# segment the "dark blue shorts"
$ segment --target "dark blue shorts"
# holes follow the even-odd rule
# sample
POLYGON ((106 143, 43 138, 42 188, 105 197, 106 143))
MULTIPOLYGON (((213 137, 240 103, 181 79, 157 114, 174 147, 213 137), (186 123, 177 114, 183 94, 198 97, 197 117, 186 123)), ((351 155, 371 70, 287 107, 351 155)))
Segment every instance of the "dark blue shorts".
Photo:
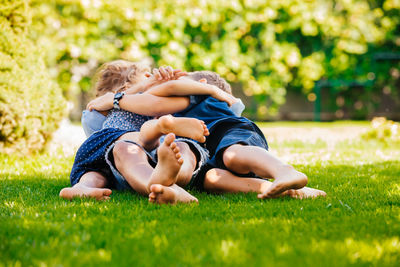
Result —
POLYGON ((147 156, 147 159, 150 166, 155 167, 157 162, 156 163, 155 157, 151 153, 146 151, 143 146, 142 146, 136 142, 129 140, 119 140, 114 142, 110 145, 105 153, 105 158, 109 168, 111 170, 113 179, 114 179, 114 187, 118 190, 125 191, 123 190, 134 191, 134 190, 129 184, 123 176, 116 167, 113 154, 113 150, 116 144, 120 142, 124 142, 127 143, 132 144, 139 147, 147 156))
MULTIPOLYGON (((206 142, 206 146, 210 153, 210 159, 201 167, 195 180, 194 187, 201 190, 203 189, 204 177, 208 170, 214 168, 218 168, 228 170, 223 161, 223 152, 229 147, 236 144, 240 144, 250 146, 256 146, 268 150, 268 144, 262 132, 254 123, 241 122, 237 123, 223 124, 216 127, 211 132, 206 142)), ((234 173, 235 175, 245 177, 257 177, 254 173, 244 174, 246 175, 234 173)))
MULTIPOLYGON (((155 167, 157 163, 157 148, 150 152, 148 152, 139 144, 135 142, 128 140, 119 140, 110 145, 107 150, 105 154, 106 161, 115 179, 115 188, 119 190, 133 190, 131 187, 122 175, 117 169, 115 165, 112 151, 116 143, 121 142, 126 142, 138 146, 147 156, 148 161, 151 167, 155 167)), ((182 142, 187 143, 192 151, 196 156, 197 161, 197 165, 192 176, 192 178, 186 188, 193 188, 192 184, 196 183, 195 179, 199 176, 197 174, 208 159, 208 151, 200 146, 197 142, 190 139, 184 138, 177 138, 174 142, 182 142)))
POLYGON ((235 144, 240 144, 250 146, 254 146, 262 148, 268 150, 268 145, 266 140, 262 132, 254 123, 250 122, 240 122, 236 123, 224 124, 219 125, 213 129, 208 138, 206 144, 207 148, 210 153, 210 160, 213 161, 216 167, 226 169, 222 159, 223 153, 227 148, 235 144))

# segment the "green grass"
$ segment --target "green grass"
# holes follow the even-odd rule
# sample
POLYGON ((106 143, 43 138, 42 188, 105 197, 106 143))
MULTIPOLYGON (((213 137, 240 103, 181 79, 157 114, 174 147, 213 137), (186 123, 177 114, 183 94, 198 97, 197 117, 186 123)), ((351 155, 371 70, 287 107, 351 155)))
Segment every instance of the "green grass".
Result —
POLYGON ((300 128, 308 127, 329 128, 339 127, 352 126, 350 127, 357 126, 369 126, 371 122, 367 121, 347 121, 343 120, 345 121, 323 122, 303 121, 288 121, 266 122, 258 122, 257 124, 261 127, 302 127, 300 128))
POLYGON ((118 266, 213 266, 234 265, 265 266, 397 266, 400 261, 400 145, 368 141, 343 141, 333 145, 322 142, 306 143, 294 140, 271 145, 279 156, 285 157, 300 170, 306 172, 310 178, 310 186, 325 190, 329 195, 325 198, 306 200, 279 199, 259 201, 255 194, 215 195, 193 192, 200 201, 199 205, 158 206, 149 204, 145 198, 131 193, 114 192, 110 201, 101 202, 85 199, 65 201, 58 197, 58 191, 69 184, 68 175, 74 159, 43 155, 23 159, 14 157, 0 156, 0 266, 91 266, 100 264, 118 266))

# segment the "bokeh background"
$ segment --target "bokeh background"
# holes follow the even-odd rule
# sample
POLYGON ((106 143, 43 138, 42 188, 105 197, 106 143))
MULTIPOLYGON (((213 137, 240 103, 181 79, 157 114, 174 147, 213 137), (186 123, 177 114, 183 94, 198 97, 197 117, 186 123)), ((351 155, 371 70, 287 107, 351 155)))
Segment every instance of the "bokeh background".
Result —
POLYGON ((318 0, 314 1, 286 0, 275 1, 241 0, 224 1, 210 0, 195 1, 183 0, 166 1, 56 0, 0 0, 0 149, 7 152, 41 150, 62 119, 66 117, 78 122, 82 110, 93 95, 91 91, 91 79, 95 71, 102 63, 119 58, 149 63, 154 66, 169 65, 189 71, 205 69, 216 71, 232 84, 235 95, 242 98, 247 106, 244 115, 254 120, 325 120, 352 119, 363 120, 378 116, 400 120, 400 0, 374 0, 318 0))

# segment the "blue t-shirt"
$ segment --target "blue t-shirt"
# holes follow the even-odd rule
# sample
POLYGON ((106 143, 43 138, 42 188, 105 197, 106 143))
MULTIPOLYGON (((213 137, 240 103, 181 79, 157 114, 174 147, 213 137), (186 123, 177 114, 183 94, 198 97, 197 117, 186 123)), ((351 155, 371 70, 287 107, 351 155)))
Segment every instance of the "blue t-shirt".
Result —
POLYGON ((104 122, 106 121, 107 117, 95 110, 90 111, 88 110, 83 110, 81 120, 82 126, 86 135, 86 137, 88 137, 93 134, 93 133, 101 130, 104 122))
POLYGON ((238 122, 253 123, 246 118, 237 116, 232 109, 226 102, 223 102, 216 99, 207 95, 194 95, 190 97, 190 103, 188 107, 184 110, 180 112, 174 114, 174 116, 179 117, 193 117, 204 121, 208 128, 211 133, 214 127, 222 123, 227 123, 231 122, 233 123, 238 122))

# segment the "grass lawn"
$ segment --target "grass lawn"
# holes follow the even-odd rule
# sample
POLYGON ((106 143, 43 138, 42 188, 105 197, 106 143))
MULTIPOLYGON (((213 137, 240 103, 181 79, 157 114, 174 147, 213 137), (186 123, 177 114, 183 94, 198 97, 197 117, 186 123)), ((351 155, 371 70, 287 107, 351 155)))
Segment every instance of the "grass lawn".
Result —
POLYGON ((209 266, 237 265, 264 266, 346 266, 352 265, 399 266, 400 260, 400 145, 357 139, 335 138, 336 134, 343 134, 344 128, 353 133, 353 126, 368 127, 365 123, 324 124, 320 126, 329 130, 331 135, 324 131, 322 136, 304 140, 300 134, 296 136, 295 127, 307 132, 308 127, 318 127, 318 124, 283 124, 271 123, 262 125, 273 152, 307 174, 310 180, 309 186, 327 191, 328 197, 311 200, 276 199, 260 201, 256 198, 256 194, 220 195, 192 192, 201 201, 199 205, 158 206, 149 204, 146 198, 123 192, 114 192, 110 201, 105 202, 83 199, 65 201, 57 197, 60 189, 69 185, 69 174, 73 161, 72 157, 66 158, 48 155, 42 155, 26 158, 0 156, 0 266, 90 266, 100 264, 118 266, 209 266), (273 132, 277 128, 281 131, 291 131, 292 135, 284 140, 274 137, 268 138, 269 131, 273 132))

